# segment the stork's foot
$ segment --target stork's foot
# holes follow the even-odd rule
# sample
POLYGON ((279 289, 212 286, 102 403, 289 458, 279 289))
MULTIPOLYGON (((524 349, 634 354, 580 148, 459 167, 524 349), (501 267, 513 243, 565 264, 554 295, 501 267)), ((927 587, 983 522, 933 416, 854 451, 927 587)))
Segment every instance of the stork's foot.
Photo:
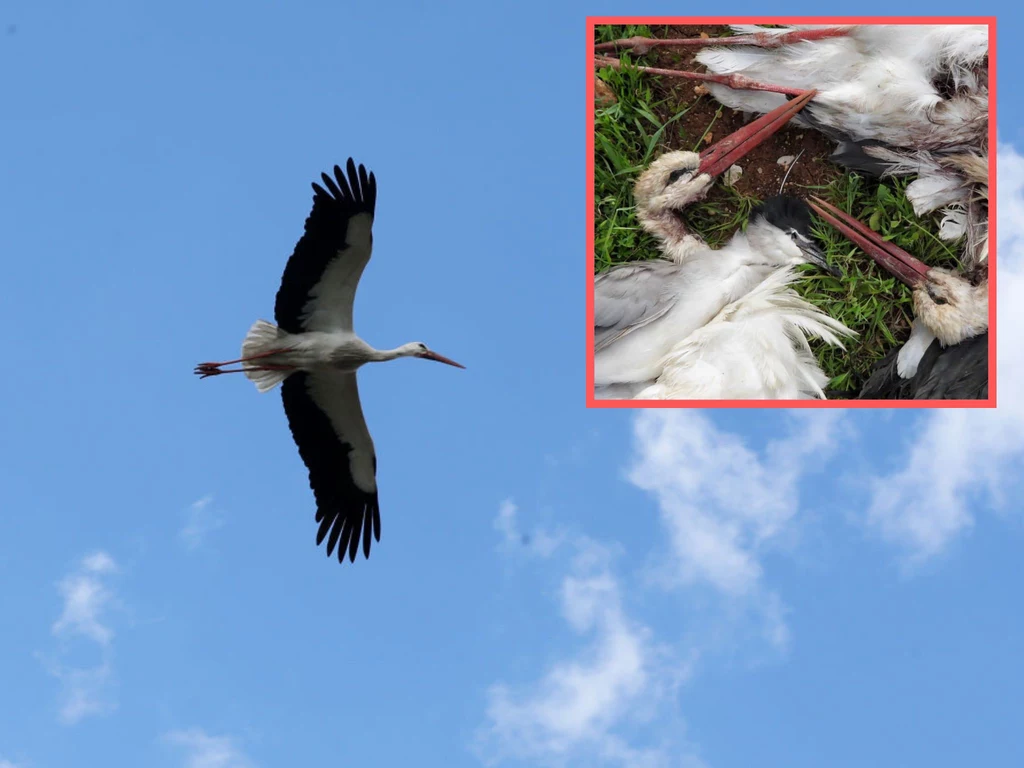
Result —
POLYGON ((220 364, 208 362, 198 364, 193 371, 195 375, 199 375, 202 378, 219 375, 228 371, 220 370, 220 364))

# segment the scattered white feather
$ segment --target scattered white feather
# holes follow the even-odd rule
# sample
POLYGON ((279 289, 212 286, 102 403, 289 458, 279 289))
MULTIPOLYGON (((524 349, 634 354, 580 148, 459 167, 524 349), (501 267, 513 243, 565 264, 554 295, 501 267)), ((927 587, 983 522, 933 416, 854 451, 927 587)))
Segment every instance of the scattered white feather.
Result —
POLYGON ((934 333, 922 322, 918 320, 913 320, 910 338, 897 354, 897 372, 901 378, 908 379, 916 375, 921 360, 929 347, 936 337, 934 333))

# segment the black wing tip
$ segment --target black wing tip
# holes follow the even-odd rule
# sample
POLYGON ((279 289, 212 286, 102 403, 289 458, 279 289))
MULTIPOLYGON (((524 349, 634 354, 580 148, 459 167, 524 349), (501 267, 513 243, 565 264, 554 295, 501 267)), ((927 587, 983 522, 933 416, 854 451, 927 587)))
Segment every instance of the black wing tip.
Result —
POLYGON ((314 200, 325 197, 343 206, 350 207, 356 212, 365 212, 374 213, 376 196, 376 179, 373 172, 368 172, 363 164, 356 164, 354 158, 348 157, 344 169, 336 163, 333 167, 333 178, 327 173, 321 173, 321 178, 327 189, 314 182, 314 200))
POLYGON ((329 559, 334 555, 336 547, 338 563, 344 563, 347 555, 350 562, 354 562, 358 553, 361 540, 364 559, 369 559, 372 540, 380 541, 380 517, 376 494, 371 494, 365 499, 361 510, 354 513, 328 512, 318 509, 316 516, 319 527, 316 538, 317 547, 327 540, 325 553, 329 559))

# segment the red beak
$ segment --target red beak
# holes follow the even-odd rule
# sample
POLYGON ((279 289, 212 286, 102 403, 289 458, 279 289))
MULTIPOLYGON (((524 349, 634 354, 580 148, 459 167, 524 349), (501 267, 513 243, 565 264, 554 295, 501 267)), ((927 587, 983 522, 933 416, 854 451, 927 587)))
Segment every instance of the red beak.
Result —
POLYGON ((778 107, 734 132, 700 153, 701 161, 698 173, 707 173, 714 177, 719 175, 744 156, 779 130, 816 95, 817 90, 810 90, 778 107))
POLYGON ((420 358, 432 360, 450 365, 462 369, 466 367, 450 359, 429 350, 416 356, 420 357, 420 358))
POLYGON ((820 217, 835 227, 870 256, 881 266, 911 288, 915 287, 924 280, 930 268, 925 264, 897 246, 883 240, 878 234, 849 215, 819 198, 812 196, 810 206, 820 217))

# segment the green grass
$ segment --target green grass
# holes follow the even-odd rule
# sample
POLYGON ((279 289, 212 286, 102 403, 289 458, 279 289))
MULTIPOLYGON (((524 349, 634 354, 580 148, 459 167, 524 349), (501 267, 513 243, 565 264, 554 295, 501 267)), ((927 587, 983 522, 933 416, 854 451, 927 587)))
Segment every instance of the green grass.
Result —
MULTIPOLYGON (((695 149, 701 145, 702 135, 685 136, 676 121, 708 96, 695 97, 687 104, 655 99, 654 78, 625 65, 621 70, 603 69, 597 73, 617 96, 617 104, 595 110, 595 266, 597 273, 622 262, 660 257, 656 241, 638 226, 631 192, 635 179, 651 161, 667 148, 669 139, 695 149)), ((867 256, 832 227, 817 220, 814 232, 832 262, 846 274, 842 281, 806 266, 804 278, 796 287, 801 295, 860 334, 843 351, 812 341, 820 365, 830 378, 830 398, 854 397, 879 359, 907 337, 912 310, 909 290, 874 264, 867 256)), ((786 184, 786 193, 802 197, 815 194, 833 203, 930 265, 958 268, 959 245, 938 240, 938 217, 918 219, 904 193, 909 179, 874 180, 846 172, 825 188, 786 184)), ((686 210, 690 227, 714 248, 722 244, 747 221, 751 208, 760 201, 717 183, 707 198, 686 210)), ((600 41, 651 34, 646 26, 598 28, 600 41)), ((703 131, 711 130, 722 108, 718 108, 703 131)), ((627 54, 621 55, 622 62, 632 61, 627 54)))

